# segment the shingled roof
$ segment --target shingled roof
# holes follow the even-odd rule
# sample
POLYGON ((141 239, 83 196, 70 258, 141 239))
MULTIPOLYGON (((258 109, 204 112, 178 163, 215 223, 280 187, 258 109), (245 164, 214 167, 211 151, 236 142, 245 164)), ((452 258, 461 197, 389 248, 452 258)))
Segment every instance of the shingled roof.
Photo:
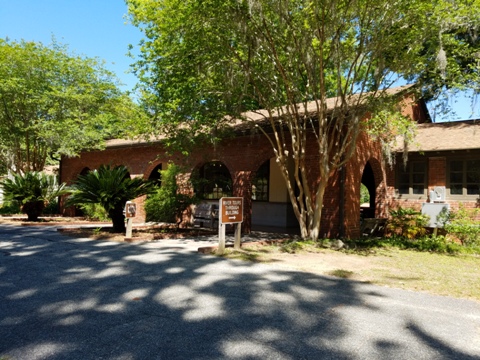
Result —
MULTIPOLYGON (((417 133, 413 143, 409 145, 408 152, 417 152, 457 150, 465 150, 480 149, 480 119, 474 120, 458 121, 438 123, 429 123, 419 124, 417 128, 417 133)), ((403 151, 398 148, 397 151, 403 151)))
MULTIPOLYGON (((242 119, 231 118, 227 120, 226 124, 232 127, 236 130, 241 130, 246 127, 250 127, 254 124, 260 125, 267 122, 269 115, 268 110, 262 109, 258 110, 245 112, 242 119)), ((106 147, 110 148, 130 146, 159 142, 165 139, 165 135, 153 135, 147 139, 143 138, 139 139, 114 139, 106 141, 106 147)), ((393 96, 401 94, 414 88, 414 84, 410 84, 391 88, 377 92, 376 96, 393 96)), ((297 104, 298 113, 303 114, 307 113, 311 116, 317 113, 317 101, 311 101, 305 104, 297 104)), ((372 93, 353 94, 347 97, 347 102, 355 106, 361 105, 372 93)), ((326 98, 326 105, 327 111, 333 111, 342 101, 341 97, 326 98)), ((280 117, 286 110, 282 108, 273 110, 271 115, 274 117, 280 117)))

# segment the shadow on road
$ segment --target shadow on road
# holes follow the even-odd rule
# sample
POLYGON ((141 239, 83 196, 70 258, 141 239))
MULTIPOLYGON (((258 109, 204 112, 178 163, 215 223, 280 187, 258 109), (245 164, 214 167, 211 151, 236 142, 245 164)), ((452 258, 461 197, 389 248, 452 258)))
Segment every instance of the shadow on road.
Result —
POLYGON ((0 359, 212 359, 216 358, 243 359, 315 359, 400 358, 423 354, 425 358, 477 359, 424 330, 410 318, 404 324, 400 317, 392 317, 392 324, 384 324, 389 317, 386 303, 389 299, 375 287, 346 280, 293 271, 276 270, 272 267, 197 254, 179 247, 162 248, 155 244, 126 244, 69 238, 44 228, 24 228, 0 225, 0 359), (405 329, 404 334, 395 333, 395 329, 405 329), (359 320, 348 315, 360 314, 359 320), (392 332, 381 329, 381 324, 392 332))

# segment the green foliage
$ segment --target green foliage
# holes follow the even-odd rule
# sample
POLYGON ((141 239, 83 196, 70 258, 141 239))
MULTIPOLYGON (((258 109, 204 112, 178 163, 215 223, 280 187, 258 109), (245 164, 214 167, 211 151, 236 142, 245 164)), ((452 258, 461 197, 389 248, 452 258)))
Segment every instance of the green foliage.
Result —
POLYGON ((357 135, 366 129, 386 145, 396 134, 405 135, 404 129, 410 124, 400 113, 398 98, 391 102, 391 93, 386 91, 398 78, 417 83, 422 94, 434 98, 445 88, 475 87, 478 83, 478 41, 467 36, 476 33, 480 23, 480 4, 452 2, 447 0, 400 0, 392 2, 381 0, 355 1, 333 0, 318 1, 308 0, 248 1, 226 0, 127 0, 132 23, 146 33, 146 40, 141 43, 141 53, 134 70, 140 79, 144 107, 152 114, 149 132, 167 134, 167 143, 190 151, 197 140, 215 143, 230 127, 232 118, 247 122, 265 135, 272 146, 284 178, 288 180, 289 195, 304 238, 318 238, 325 181, 320 181, 316 189, 301 179, 308 178, 305 162, 306 148, 317 147, 319 157, 330 160, 319 162, 319 179, 328 179, 329 175, 344 164, 355 151, 357 135), (372 114, 380 114, 370 122, 362 121, 372 114), (295 164, 295 174, 288 172, 288 164, 295 164), (337 97, 337 103, 327 102, 328 97, 337 97), (448 61, 437 61, 443 53, 448 61), (263 112, 247 112, 264 108, 263 112))
POLYGON ((59 214, 59 204, 57 199, 54 200, 49 202, 45 207, 43 211, 43 214, 50 215, 55 215, 59 214))
POLYGON ((18 204, 14 203, 4 203, 0 208, 0 214, 3 215, 8 215, 19 214, 21 211, 20 207, 18 204))
POLYGON ((361 184, 360 193, 360 204, 369 203, 370 203, 370 195, 367 187, 363 184, 361 184))
POLYGON ((12 202, 21 207, 22 212, 28 214, 28 221, 37 221, 39 216, 41 215, 46 205, 56 200, 57 197, 66 193, 65 184, 58 184, 55 176, 37 172, 28 172, 24 175, 18 174, 14 174, 12 178, 8 178, 2 181, 0 185, 3 189, 4 198, 8 202, 12 202))
POLYGON ((119 90, 117 78, 110 72, 106 70, 98 59, 86 58, 69 53, 66 47, 55 43, 50 46, 45 46, 40 43, 22 41, 13 42, 0 39, 0 104, 0 155, 1 171, 26 172, 43 170, 49 156, 57 158, 61 155, 74 156, 84 149, 101 147, 104 139, 120 135, 124 130, 129 130, 140 116, 139 108, 128 96, 119 90))
POLYGON ((161 177, 162 181, 161 186, 157 188, 155 192, 147 197, 145 203, 146 221, 177 223, 179 224, 182 220, 182 214, 187 208, 187 207, 196 202, 196 198, 192 195, 183 194, 179 191, 179 187, 177 181, 177 177, 181 170, 177 165, 170 163, 166 170, 161 170, 161 177))
POLYGON ((140 196, 148 194, 153 191, 154 186, 151 182, 138 178, 131 179, 127 168, 121 165, 119 166, 101 165, 99 168, 84 175, 80 175, 70 189, 71 193, 67 200, 67 205, 92 204, 98 204, 103 207, 112 221, 114 232, 125 232, 125 227, 123 211, 127 201, 132 200, 140 196))
POLYGON ((387 238, 364 238, 348 241, 349 252, 362 253, 370 254, 371 253, 375 253, 377 249, 394 247, 401 249, 408 249, 425 252, 430 252, 454 254, 480 254, 480 246, 464 246, 454 241, 448 236, 430 234, 432 235, 426 235, 413 239, 409 239, 403 236, 394 235, 387 238))
POLYGON ((79 206, 84 215, 86 219, 93 221, 105 221, 109 219, 107 211, 100 205, 98 204, 93 204, 90 203, 86 204, 80 204, 79 206))
MULTIPOLYGON (((366 129, 368 134, 374 139, 380 142, 384 158, 391 167, 395 162, 395 157, 396 151, 391 151, 401 144, 396 143, 401 140, 403 148, 413 141, 416 133, 416 123, 412 122, 410 118, 403 115, 392 103, 391 108, 383 109, 375 112, 375 115, 370 118, 367 122, 366 129)), ((404 151, 404 159, 406 162, 408 151, 404 151)), ((380 101, 386 101, 384 98, 380 101)))
POLYGON ((317 247, 321 245, 317 241, 309 240, 290 240, 281 244, 281 249, 283 252, 292 253, 296 253, 301 251, 313 247, 311 246, 317 247))
POLYGON ((390 210, 390 217, 387 225, 387 229, 391 234, 409 239, 415 239, 424 236, 426 233, 426 227, 428 224, 429 219, 428 216, 424 215, 417 211, 411 208, 407 208, 405 209, 400 207, 396 210, 390 210))
POLYGON ((395 236, 389 239, 389 240, 386 244, 390 246, 395 246, 401 249, 411 249, 419 251, 427 251, 441 253, 448 253, 452 254, 459 253, 464 253, 469 252, 469 250, 454 242, 450 241, 447 237, 443 236, 436 236, 432 235, 430 236, 424 236, 414 239, 407 239, 409 238, 395 236))
POLYGON ((444 227, 448 234, 449 234, 460 241, 462 245, 469 246, 475 246, 480 247, 480 209, 477 208, 473 209, 468 209, 463 206, 461 206, 457 211, 451 212, 444 227))

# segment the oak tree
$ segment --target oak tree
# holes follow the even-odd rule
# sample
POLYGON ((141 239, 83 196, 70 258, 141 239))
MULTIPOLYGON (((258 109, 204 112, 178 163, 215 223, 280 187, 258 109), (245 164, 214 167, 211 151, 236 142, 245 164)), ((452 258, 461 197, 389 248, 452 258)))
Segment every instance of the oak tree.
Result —
POLYGON ((26 173, 32 171, 42 171, 47 162, 52 158, 58 160, 61 155, 75 156, 82 150, 101 147, 104 139, 117 136, 132 126, 132 121, 139 113, 130 97, 120 91, 118 79, 103 66, 102 62, 94 58, 88 58, 69 53, 67 47, 54 43, 49 46, 34 42, 20 41, 8 41, 0 39, 0 160, 3 172, 26 173))

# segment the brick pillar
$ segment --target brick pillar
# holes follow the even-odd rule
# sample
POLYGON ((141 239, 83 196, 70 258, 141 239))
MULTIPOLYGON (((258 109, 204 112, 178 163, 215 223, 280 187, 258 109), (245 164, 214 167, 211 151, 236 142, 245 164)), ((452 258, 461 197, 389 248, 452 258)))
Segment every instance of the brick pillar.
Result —
POLYGON ((430 189, 436 186, 446 186, 446 157, 430 157, 428 160, 428 188, 430 189))
POLYGON ((243 197, 244 201, 244 210, 242 228, 243 233, 247 234, 251 232, 252 198, 252 188, 251 184, 252 180, 252 171, 236 171, 233 175, 234 182, 233 183, 233 197, 243 197))

